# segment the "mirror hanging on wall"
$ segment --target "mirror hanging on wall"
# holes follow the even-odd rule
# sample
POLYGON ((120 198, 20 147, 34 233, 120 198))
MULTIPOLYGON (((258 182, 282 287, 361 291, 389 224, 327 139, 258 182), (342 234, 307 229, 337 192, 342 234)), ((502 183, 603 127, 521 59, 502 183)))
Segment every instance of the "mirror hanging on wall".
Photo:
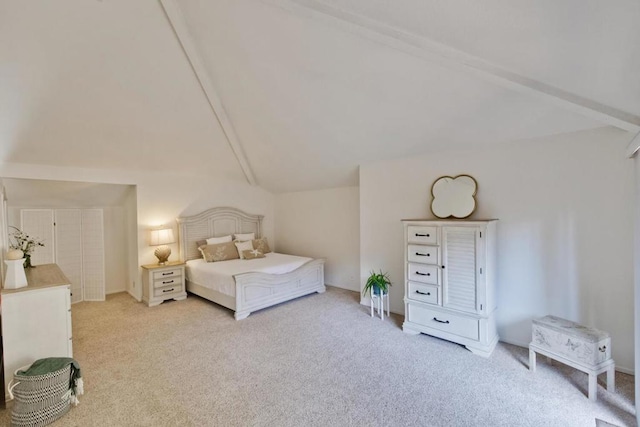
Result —
POLYGON ((454 177, 448 176, 443 176, 437 179, 433 184, 431 188, 432 199, 431 206, 431 210, 434 216, 438 218, 448 218, 452 217, 460 219, 469 217, 476 210, 476 202, 475 197, 477 190, 477 182, 472 176, 462 174, 454 177))

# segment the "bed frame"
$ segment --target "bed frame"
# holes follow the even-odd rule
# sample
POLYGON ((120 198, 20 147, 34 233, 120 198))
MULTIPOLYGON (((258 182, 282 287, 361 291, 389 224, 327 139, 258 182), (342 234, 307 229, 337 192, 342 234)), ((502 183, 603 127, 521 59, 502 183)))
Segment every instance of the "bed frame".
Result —
MULTIPOLYGON (((268 307, 315 292, 322 293, 326 290, 324 282, 324 259, 315 259, 306 263, 294 271, 284 274, 271 274, 255 272, 234 275, 236 285, 235 298, 187 280, 187 291, 233 310, 235 319, 240 320, 246 318, 251 312, 268 307)), ((255 232, 256 238, 261 237, 263 215, 251 215, 234 208, 219 207, 210 209, 196 215, 177 219, 179 232, 180 258, 185 261, 201 257, 196 242, 211 237, 217 237, 231 234, 255 232)))

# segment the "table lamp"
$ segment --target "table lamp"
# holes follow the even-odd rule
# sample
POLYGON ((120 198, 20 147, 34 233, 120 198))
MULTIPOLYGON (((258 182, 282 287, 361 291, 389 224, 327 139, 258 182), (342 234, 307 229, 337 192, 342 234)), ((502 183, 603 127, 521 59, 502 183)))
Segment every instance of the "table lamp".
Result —
POLYGON ((155 229, 151 230, 150 241, 150 246, 158 246, 154 253, 154 254, 158 259, 158 264, 162 265, 167 264, 169 257, 171 253, 171 249, 167 245, 175 242, 174 236, 173 229, 169 228, 163 228, 159 229, 155 229))

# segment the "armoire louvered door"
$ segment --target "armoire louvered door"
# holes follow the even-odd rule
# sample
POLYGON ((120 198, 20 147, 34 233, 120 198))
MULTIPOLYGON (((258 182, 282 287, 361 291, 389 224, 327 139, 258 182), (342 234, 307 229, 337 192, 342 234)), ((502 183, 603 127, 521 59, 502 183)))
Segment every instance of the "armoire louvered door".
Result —
POLYGON ((442 261, 443 285, 443 307, 474 313, 477 312, 476 250, 476 238, 479 234, 478 229, 467 227, 442 227, 442 245, 443 257, 442 261))
POLYGON ((37 248, 32 259, 32 265, 56 263, 71 282, 71 302, 88 301, 105 301, 105 274, 103 216, 103 209, 21 209, 21 229, 31 236, 38 237, 44 241, 45 246, 37 248))

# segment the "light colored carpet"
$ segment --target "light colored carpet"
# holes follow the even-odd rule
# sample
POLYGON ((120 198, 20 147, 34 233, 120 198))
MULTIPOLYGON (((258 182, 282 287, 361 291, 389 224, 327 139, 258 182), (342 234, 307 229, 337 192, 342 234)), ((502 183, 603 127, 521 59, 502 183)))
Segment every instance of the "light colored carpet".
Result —
MULTIPOLYGON (((632 376, 617 373, 617 392, 613 394, 598 386, 598 402, 587 400, 587 375, 555 363, 552 367, 541 357, 536 374, 528 372, 528 350, 500 343, 489 360, 476 356, 460 346, 425 335, 411 336, 402 333, 399 315, 383 321, 369 317, 368 308, 358 304, 358 294, 330 287, 326 293, 312 295, 252 314, 245 320, 235 322, 230 311, 192 295, 186 300, 149 308, 125 294, 111 295, 105 303, 79 303, 72 307, 75 358, 81 363, 86 391, 79 404, 53 426, 463 426, 594 426, 596 418, 621 426, 635 425, 632 376)), ((9 410, 0 412, 0 425, 8 425, 9 410)))

